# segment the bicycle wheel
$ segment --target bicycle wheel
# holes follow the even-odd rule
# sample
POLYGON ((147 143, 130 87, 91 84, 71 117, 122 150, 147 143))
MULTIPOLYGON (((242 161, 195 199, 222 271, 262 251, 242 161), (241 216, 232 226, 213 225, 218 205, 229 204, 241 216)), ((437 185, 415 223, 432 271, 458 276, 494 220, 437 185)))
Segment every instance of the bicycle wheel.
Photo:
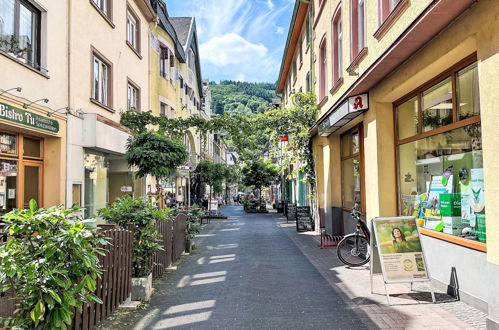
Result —
POLYGON ((367 238, 362 234, 351 234, 346 236, 338 243, 337 250, 337 254, 339 259, 345 264, 351 266, 360 266, 365 264, 369 261, 370 255, 370 244, 367 238))

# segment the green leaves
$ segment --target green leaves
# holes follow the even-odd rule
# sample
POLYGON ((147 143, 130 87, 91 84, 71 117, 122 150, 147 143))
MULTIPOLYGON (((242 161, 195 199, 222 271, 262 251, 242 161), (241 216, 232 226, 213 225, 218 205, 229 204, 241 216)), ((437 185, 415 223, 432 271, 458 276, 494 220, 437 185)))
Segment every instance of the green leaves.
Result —
POLYGON ((187 154, 185 146, 179 142, 174 141, 165 136, 155 132, 144 132, 130 137, 127 145, 126 159, 129 165, 138 167, 137 177, 143 177, 149 174, 158 178, 167 178, 174 172, 177 167, 185 163, 187 159, 187 154))
POLYGON ((106 240, 98 235, 97 228, 86 225, 78 216, 79 209, 63 209, 60 205, 47 209, 37 208, 36 202, 31 201, 27 210, 15 210, 3 216, 1 220, 12 237, 6 245, 0 245, 0 292, 11 290, 15 294, 17 305, 16 319, 0 320, 3 324, 22 329, 59 329, 71 324, 73 313, 71 309, 91 300, 87 299, 95 289, 95 280, 102 272, 98 262, 97 253, 101 248, 97 246, 106 240))
POLYGON ((169 216, 167 211, 159 211, 157 207, 150 204, 146 197, 138 198, 134 198, 130 196, 125 196, 117 199, 111 206, 99 210, 99 215, 109 222, 118 224, 121 228, 127 228, 131 224, 135 225, 133 232, 134 234, 132 262, 132 272, 135 277, 147 277, 152 271, 152 263, 150 263, 150 259, 156 251, 161 250, 159 243, 160 235, 155 228, 155 222, 160 221, 167 220, 169 216))

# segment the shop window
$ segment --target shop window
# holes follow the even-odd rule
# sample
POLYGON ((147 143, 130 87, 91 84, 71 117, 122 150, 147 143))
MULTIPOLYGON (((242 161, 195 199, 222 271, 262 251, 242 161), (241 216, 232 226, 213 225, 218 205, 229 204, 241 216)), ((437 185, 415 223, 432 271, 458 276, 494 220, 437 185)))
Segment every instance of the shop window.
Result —
POLYGON ((418 114, 418 100, 416 96, 400 105, 396 109, 397 116, 398 134, 398 138, 401 139, 407 138, 416 135, 418 132, 418 121, 419 123, 418 114))
POLYGON ((423 131, 426 132, 452 123, 453 117, 452 118, 453 112, 452 111, 453 107, 452 90, 451 78, 448 78, 422 93, 422 123, 423 131))
POLYGON ((0 133, 0 151, 1 153, 12 154, 17 154, 17 136, 9 134, 0 133))
POLYGON ((126 39, 129 46, 137 52, 140 52, 140 22, 139 20, 131 8, 128 8, 127 11, 126 39))
POLYGON ((41 144, 42 146, 41 140, 30 138, 24 137, 23 140, 23 155, 26 157, 33 157, 40 158, 41 156, 41 144))
POLYGON ((9 212, 18 207, 18 161, 10 160, 0 159, 0 213, 3 214, 9 212))
POLYGON ((85 177, 84 196, 84 203, 85 213, 84 215, 86 219, 95 217, 98 210, 107 206, 108 202, 108 193, 109 163, 108 158, 104 155, 93 153, 85 153, 84 158, 85 177))
POLYGON ((473 63, 473 64, 462 70, 457 73, 457 94, 458 116, 458 120, 466 119, 480 114, 480 101, 479 96, 478 73, 477 63, 473 63))
POLYGON ((0 50, 1 50, 15 57, 22 62, 36 69, 40 70, 40 56, 41 12, 27 1, 21 0, 2 0, 0 3, 0 50))
POLYGON ((480 114, 478 95, 478 74, 476 64, 465 59, 464 64, 448 71, 448 77, 429 88, 416 89, 411 98, 395 107, 397 114, 397 128, 398 134, 397 151, 400 199, 399 206, 401 215, 418 216, 421 226, 431 230, 472 240, 486 242, 483 165, 480 114), (418 116, 422 122, 418 127, 418 116), (418 99, 422 100, 420 105, 418 99))
POLYGON ((362 171, 361 164, 361 148, 359 136, 359 129, 357 128, 346 133, 341 136, 341 152, 342 158, 341 162, 342 176, 342 205, 345 210, 351 210, 355 204, 359 205, 361 210, 363 210, 362 199, 362 188, 361 175, 362 171))

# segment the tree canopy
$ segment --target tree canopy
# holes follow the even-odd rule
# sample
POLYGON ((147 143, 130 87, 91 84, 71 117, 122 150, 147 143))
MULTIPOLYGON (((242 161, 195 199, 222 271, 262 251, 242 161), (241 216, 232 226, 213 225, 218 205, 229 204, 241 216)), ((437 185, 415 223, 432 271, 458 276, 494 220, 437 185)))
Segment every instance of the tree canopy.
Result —
POLYGON ((278 177, 278 168, 274 165, 270 163, 259 160, 246 164, 242 169, 242 179, 243 183, 247 186, 253 186, 261 190, 262 187, 266 187, 272 185, 278 177))
POLYGON ((212 93, 213 107, 214 113, 221 114, 229 112, 232 113, 245 116, 257 113, 262 113, 268 110, 273 99, 277 97, 275 90, 275 84, 269 83, 259 83, 243 82, 226 80, 218 83, 214 82, 210 82, 210 89, 212 93))

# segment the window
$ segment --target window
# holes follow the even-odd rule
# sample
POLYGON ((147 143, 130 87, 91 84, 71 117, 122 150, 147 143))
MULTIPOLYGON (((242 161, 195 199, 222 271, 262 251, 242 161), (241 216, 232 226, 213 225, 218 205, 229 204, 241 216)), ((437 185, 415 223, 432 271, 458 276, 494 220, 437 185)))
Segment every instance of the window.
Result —
POLYGON ((308 46, 310 45, 311 37, 311 32, 312 30, 311 25, 310 14, 308 14, 306 20, 306 45, 308 46))
POLYGON ((24 136, 4 133, 0 133, 0 152, 4 159, 0 159, 0 214, 4 214, 16 208, 27 208, 30 200, 35 199, 40 207, 43 203, 42 193, 43 153, 43 140, 24 136))
POLYGON ((311 91, 312 90, 312 86, 311 75, 310 70, 308 73, 307 71, 306 80, 306 91, 307 93, 311 91))
POLYGON ((362 173, 361 164, 361 152, 362 148, 360 136, 360 127, 357 127, 341 136, 341 143, 342 193, 342 205, 345 210, 351 210, 356 202, 359 204, 361 210, 363 210, 362 192, 361 188, 362 182, 361 177, 362 173))
POLYGON ((296 58, 293 58, 292 63, 292 74, 291 78, 293 83, 296 81, 297 77, 297 62, 296 58))
POLYGON ((127 109, 130 110, 135 110, 140 111, 140 89, 134 84, 130 81, 128 82, 127 91, 127 109))
POLYGON ((342 76, 342 58, 343 54, 342 47, 342 42, 343 40, 342 29, 341 8, 339 8, 335 14, 333 20, 333 83, 336 83, 342 76))
POLYGON ((164 103, 160 103, 160 115, 168 118, 168 105, 167 105, 164 103))
POLYGON ((139 42, 140 31, 139 30, 139 21, 135 14, 132 12, 131 8, 128 8, 127 13, 127 28, 126 26, 127 34, 127 41, 128 45, 138 52, 140 51, 139 42))
POLYGON ((0 49, 5 52, 16 58, 20 61, 40 71, 40 39, 41 27, 40 29, 41 12, 28 2, 23 0, 0 0, 0 49))
POLYGON ((319 96, 320 102, 326 96, 327 76, 326 78, 327 70, 327 60, 326 43, 326 39, 324 38, 320 46, 320 77, 319 92, 319 96))
POLYGON ((303 63, 303 41, 302 37, 300 37, 299 42, 299 56, 300 68, 303 63))
POLYGON ((111 10, 111 6, 112 0, 90 0, 91 2, 106 18, 111 19, 111 15, 112 11, 111 10))
POLYGON ((169 77, 169 59, 170 53, 168 48, 160 46, 160 76, 165 78, 168 79, 169 77))
POLYGON ((362 51, 365 46, 365 17, 364 0, 351 0, 351 19, 352 23, 351 28, 351 60, 353 61, 358 54, 362 51))
POLYGON ((465 60, 465 64, 450 70, 434 83, 418 89, 405 101, 398 103, 395 107, 397 122, 397 152, 399 180, 399 210, 402 215, 417 216, 425 221, 421 225, 430 230, 482 242, 486 242, 485 221, 484 185, 480 113, 480 106, 478 98, 478 75, 476 63, 465 60))
POLYGON ((105 106, 110 106, 110 84, 111 70, 110 65, 101 58, 94 54, 93 57, 92 83, 92 100, 96 101, 105 106))
POLYGON ((396 7, 401 0, 380 0, 379 4, 380 8, 380 14, 381 22, 383 22, 391 13, 396 7))

